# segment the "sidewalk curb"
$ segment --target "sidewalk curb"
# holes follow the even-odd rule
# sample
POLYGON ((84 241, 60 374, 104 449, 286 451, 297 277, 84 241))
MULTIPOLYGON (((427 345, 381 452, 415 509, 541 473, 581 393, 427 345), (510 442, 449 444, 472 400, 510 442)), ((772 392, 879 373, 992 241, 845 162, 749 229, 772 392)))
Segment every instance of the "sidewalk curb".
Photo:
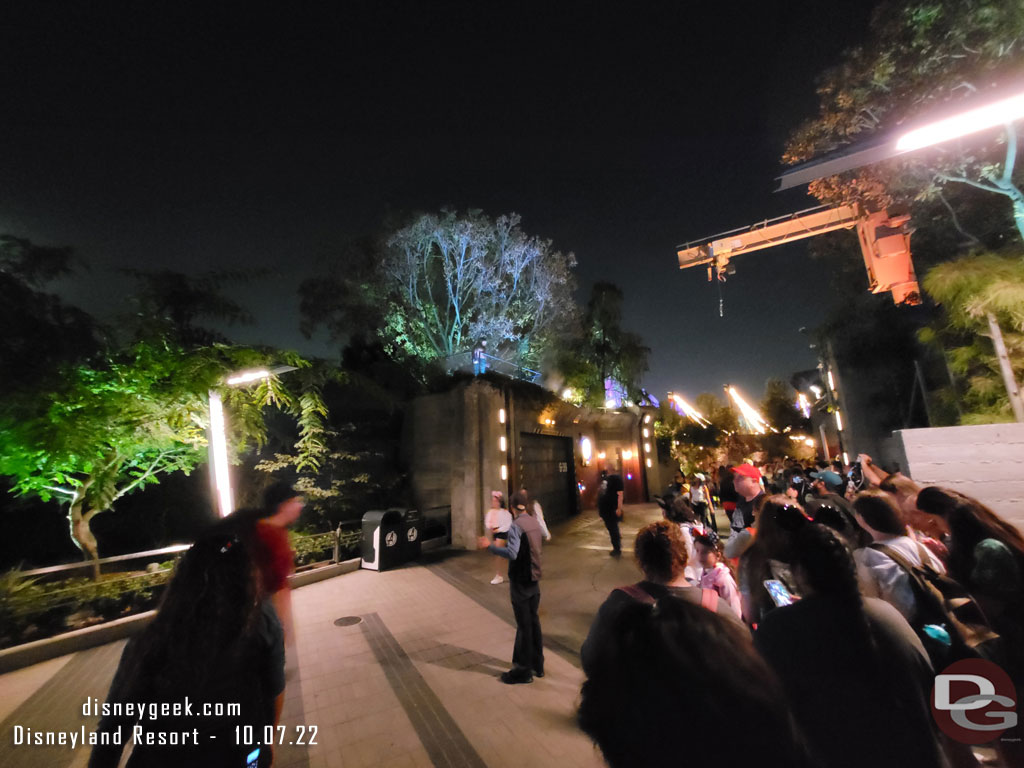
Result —
MULTIPOLYGON (((61 656, 85 650, 129 637, 141 631, 152 619, 157 611, 151 610, 139 614, 110 621, 47 638, 0 650, 0 675, 61 656)), ((297 588, 358 570, 361 562, 359 557, 332 565, 293 575, 289 579, 290 586, 297 588)))

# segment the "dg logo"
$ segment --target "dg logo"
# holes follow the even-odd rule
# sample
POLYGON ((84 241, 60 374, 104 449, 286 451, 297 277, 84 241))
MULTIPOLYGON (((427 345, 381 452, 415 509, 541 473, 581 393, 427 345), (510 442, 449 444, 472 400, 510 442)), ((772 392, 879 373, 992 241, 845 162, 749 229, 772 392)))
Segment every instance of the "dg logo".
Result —
POLYGON ((997 738, 1007 730, 1016 726, 1018 721, 1016 691, 1007 673, 996 664, 983 659, 964 659, 951 665, 935 678, 931 705, 933 716, 943 732, 958 742, 973 745, 985 743, 997 738))

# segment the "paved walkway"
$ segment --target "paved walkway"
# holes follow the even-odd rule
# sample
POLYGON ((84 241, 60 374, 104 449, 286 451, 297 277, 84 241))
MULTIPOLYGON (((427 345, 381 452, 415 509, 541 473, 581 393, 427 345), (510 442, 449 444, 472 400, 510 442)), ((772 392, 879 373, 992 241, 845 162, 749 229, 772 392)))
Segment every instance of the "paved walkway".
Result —
MULTIPOLYGON (((618 560, 608 556, 608 539, 602 523, 592 512, 556 527, 544 551, 545 574, 540 612, 546 647, 545 677, 529 685, 505 686, 496 679, 510 664, 514 633, 507 583, 494 587, 487 582, 494 574, 492 556, 482 552, 433 552, 418 563, 384 573, 360 571, 303 587, 293 593, 298 651, 289 658, 286 700, 282 721, 293 740, 299 726, 316 727, 316 744, 279 746, 275 765, 317 768, 405 767, 410 766, 517 768, 523 765, 571 767, 604 765, 599 753, 574 724, 581 679, 578 650, 597 608, 612 588, 638 579, 630 544, 638 526, 661 516, 655 505, 628 506, 623 527, 625 556, 618 560), (515 734, 532 733, 533 739, 509 752, 515 734)), ((94 729, 97 719, 82 715, 82 704, 92 695, 103 701, 123 645, 121 641, 0 676, 0 766, 74 768, 87 764, 89 747, 13 746, 14 727, 18 725, 40 731, 94 729)))

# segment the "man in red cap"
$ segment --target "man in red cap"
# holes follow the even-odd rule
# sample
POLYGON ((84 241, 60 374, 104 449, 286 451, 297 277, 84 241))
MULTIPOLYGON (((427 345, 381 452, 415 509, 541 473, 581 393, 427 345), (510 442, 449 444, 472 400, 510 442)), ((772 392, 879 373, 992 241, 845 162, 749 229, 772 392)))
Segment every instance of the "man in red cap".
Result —
POLYGON ((734 534, 754 525, 754 510, 765 494, 761 482, 761 473, 754 465, 744 462, 732 468, 735 489, 740 498, 731 517, 730 526, 734 534))

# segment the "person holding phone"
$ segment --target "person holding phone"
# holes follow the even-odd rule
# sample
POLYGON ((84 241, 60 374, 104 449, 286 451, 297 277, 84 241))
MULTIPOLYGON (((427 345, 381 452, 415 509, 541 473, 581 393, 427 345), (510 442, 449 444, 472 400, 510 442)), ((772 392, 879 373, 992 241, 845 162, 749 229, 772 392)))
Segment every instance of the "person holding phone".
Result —
POLYGON ((882 600, 861 596, 853 558, 842 539, 832 529, 810 522, 796 533, 791 548, 792 573, 803 599, 789 606, 782 606, 764 616, 754 635, 755 645, 781 679, 798 725, 807 740, 815 766, 830 768, 862 766, 901 768, 912 765, 927 768, 945 766, 929 704, 934 672, 919 638, 897 610, 882 600))

